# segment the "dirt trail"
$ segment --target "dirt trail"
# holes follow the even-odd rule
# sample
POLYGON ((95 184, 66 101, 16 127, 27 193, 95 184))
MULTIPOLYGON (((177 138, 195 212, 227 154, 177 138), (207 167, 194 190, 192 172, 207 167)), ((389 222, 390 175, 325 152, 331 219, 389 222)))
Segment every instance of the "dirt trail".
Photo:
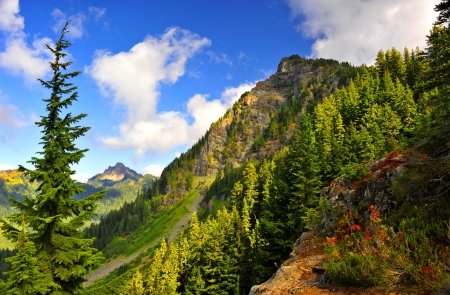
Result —
MULTIPOLYGON (((103 266, 99 268, 94 270, 93 272, 86 276, 87 281, 84 284, 84 286, 88 286, 93 282, 106 276, 113 271, 123 265, 130 262, 142 253, 155 246, 161 239, 158 239, 147 247, 140 250, 127 257, 118 257, 110 261, 103 266)), ((167 233, 163 237, 168 239, 169 243, 176 239, 181 232, 184 227, 189 223, 192 213, 197 212, 199 208, 201 202, 204 196, 200 196, 195 199, 193 203, 189 209, 190 212, 180 219, 174 227, 167 233)))

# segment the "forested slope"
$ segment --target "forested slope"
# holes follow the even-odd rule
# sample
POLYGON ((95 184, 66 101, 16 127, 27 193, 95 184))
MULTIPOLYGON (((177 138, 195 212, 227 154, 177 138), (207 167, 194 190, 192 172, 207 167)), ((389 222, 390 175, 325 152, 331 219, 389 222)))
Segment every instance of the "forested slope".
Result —
POLYGON ((448 153, 446 135, 440 132, 447 116, 437 105, 443 106, 447 87, 444 81, 438 88, 429 86, 434 74, 430 48, 423 52, 418 49, 399 51, 393 48, 378 53, 375 65, 355 68, 350 79, 342 79, 331 71, 316 65, 314 75, 302 80, 301 74, 289 76, 284 71, 309 68, 313 62, 296 56, 283 59, 276 74, 247 93, 216 123, 193 149, 166 169, 164 174, 178 177, 162 179, 156 192, 170 194, 174 189, 176 181, 184 178, 183 173, 214 176, 214 181, 206 192, 209 203, 199 215, 192 218, 188 232, 170 245, 163 244, 150 260, 123 275, 128 283, 121 285, 128 292, 142 288, 144 294, 246 294, 252 285, 259 284, 270 277, 288 256, 294 241, 304 232, 319 227, 329 237, 326 252, 329 261, 323 266, 329 278, 338 283, 395 288, 405 286, 432 293, 449 278, 446 247, 450 244, 446 222, 450 216, 447 205, 448 169, 445 159, 448 153), (391 201, 387 206, 375 198, 363 201, 365 189, 359 189, 367 179, 380 179, 401 165, 403 173, 389 189, 391 201), (345 206, 332 206, 331 199, 319 194, 324 186, 336 186, 337 180, 356 191, 345 206), (214 198, 226 199, 227 206, 216 211, 214 198), (422 208, 416 213, 410 208, 422 208))
MULTIPOLYGON (((440 14, 427 39, 428 46, 425 50, 405 48, 402 52, 395 48, 379 50, 375 64, 356 67, 330 60, 310 60, 296 55, 282 59, 275 74, 241 97, 227 113, 187 152, 172 162, 148 189, 139 193, 134 201, 111 213, 85 231, 86 237, 98 237, 96 246, 107 254, 107 258, 131 254, 151 244, 171 227, 167 222, 183 215, 183 202, 190 201, 198 195, 205 195, 205 202, 200 210, 192 216, 187 230, 169 244, 164 238, 157 248, 150 249, 128 265, 122 267, 105 279, 95 282, 84 291, 88 294, 246 294, 273 294, 277 291, 252 286, 262 284, 284 265, 295 242, 301 236, 309 236, 313 247, 294 252, 305 258, 313 254, 322 254, 320 267, 316 268, 325 289, 329 286, 358 286, 358 294, 382 292, 436 294, 450 279, 450 168, 448 159, 450 155, 450 64, 450 2, 444 1, 436 7, 440 14)), ((291 294, 300 292, 296 285, 281 290, 291 294)))

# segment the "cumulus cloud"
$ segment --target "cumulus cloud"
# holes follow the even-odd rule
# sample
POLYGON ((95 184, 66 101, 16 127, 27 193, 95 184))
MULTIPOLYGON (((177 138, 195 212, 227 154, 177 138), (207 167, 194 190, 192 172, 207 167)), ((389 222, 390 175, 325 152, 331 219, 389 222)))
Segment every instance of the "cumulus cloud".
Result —
POLYGON ((24 27, 24 18, 19 15, 20 10, 19 5, 19 0, 9 0, 7 1, 0 1, 0 30, 6 31, 12 33, 21 31, 24 27))
POLYGON ((160 177, 162 172, 164 168, 165 167, 160 164, 152 164, 140 170, 139 172, 144 175, 149 174, 158 177, 160 177))
POLYGON ((209 101, 207 99, 208 95, 197 94, 190 98, 187 104, 187 110, 190 116, 194 119, 194 123, 189 126, 189 144, 193 144, 199 138, 209 129, 210 125, 221 117, 226 111, 229 108, 238 100, 243 93, 252 89, 257 84, 248 82, 242 84, 237 87, 227 87, 222 93, 220 98, 209 101))
POLYGON ((19 168, 8 164, 0 164, 0 171, 3 170, 13 170, 19 168))
POLYGON ((86 173, 85 173, 77 173, 73 175, 71 175, 71 177, 72 179, 78 182, 83 183, 87 183, 89 178, 90 178, 94 175, 86 173))
POLYGON ((110 149, 133 149, 136 156, 157 152, 167 152, 180 145, 195 143, 209 127, 211 123, 218 119, 240 96, 244 92, 251 89, 256 83, 245 83, 237 87, 225 89, 220 98, 211 101, 207 101, 208 95, 198 94, 189 99, 186 105, 187 112, 157 112, 157 106, 160 95, 159 88, 162 83, 173 84, 185 73, 185 67, 187 60, 206 46, 212 44, 209 40, 191 32, 177 27, 173 27, 166 30, 164 34, 158 37, 148 36, 141 42, 132 47, 129 51, 113 54, 107 51, 98 51, 91 65, 85 68, 85 72, 92 76, 96 82, 103 96, 112 98, 116 107, 122 107, 126 112, 126 118, 117 128, 119 135, 99 138, 101 142, 110 149), (189 124, 189 118, 193 118, 193 123, 189 124))
POLYGON ((50 51, 45 46, 45 44, 51 44, 52 40, 48 38, 35 39, 31 47, 27 45, 24 38, 20 37, 21 38, 9 38, 6 42, 6 47, 4 52, 0 52, 0 66, 8 70, 11 74, 21 76, 29 83, 36 81, 36 78, 45 76, 50 70, 47 63, 51 60, 50 51))
POLYGON ((332 1, 323 0, 286 0, 294 17, 300 16, 301 21, 297 28, 306 36, 315 39, 312 49, 312 57, 330 58, 342 61, 347 61, 357 65, 364 63, 370 64, 374 62, 377 52, 381 49, 385 50, 395 47, 401 51, 405 46, 408 48, 425 47, 425 39, 435 19, 436 14, 433 9, 439 0, 339 0, 332 1))
POLYGON ((55 23, 53 27, 53 31, 57 34, 59 34, 67 21, 70 21, 68 28, 67 38, 68 37, 73 39, 80 38, 83 36, 85 30, 84 28, 84 24, 87 18, 82 12, 67 17, 66 14, 59 9, 55 8, 51 14, 55 21, 55 23))
POLYGON ((132 47, 129 52, 122 52, 115 54, 105 51, 98 51, 91 65, 84 70, 94 78, 103 96, 112 97, 115 105, 122 107, 126 110, 127 118, 124 123, 119 126, 120 136, 100 138, 102 142, 111 149, 119 149, 134 148, 136 156, 151 151, 167 151, 176 146, 186 142, 188 125, 184 115, 178 112, 169 112, 157 113, 156 108, 160 95, 159 88, 161 83, 174 84, 185 72, 185 67, 187 60, 203 48, 211 43, 207 38, 203 38, 198 35, 176 27, 171 27, 164 34, 158 37, 148 36, 141 42, 132 47))
POLYGON ((5 51, 0 52, 0 67, 5 68, 13 74, 21 76, 28 82, 35 82, 37 77, 43 77, 49 72, 48 61, 50 61, 50 53, 44 45, 51 42, 50 38, 35 38, 31 46, 28 45, 25 40, 26 35, 24 32, 24 18, 19 14, 20 10, 18 0, 10 0, 8 1, 0 1, 0 30, 6 32, 5 47, 5 51))

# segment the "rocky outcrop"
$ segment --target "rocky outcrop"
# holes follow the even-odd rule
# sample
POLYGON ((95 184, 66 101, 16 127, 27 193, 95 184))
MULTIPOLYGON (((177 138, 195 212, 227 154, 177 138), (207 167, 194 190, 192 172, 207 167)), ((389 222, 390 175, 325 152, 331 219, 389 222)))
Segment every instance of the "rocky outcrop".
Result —
MULTIPOLYGON (((309 232, 305 232, 296 242, 288 260, 283 263, 275 274, 267 281, 259 285, 253 286, 248 295, 332 295, 368 295, 383 294, 376 288, 359 287, 349 286, 342 286, 332 283, 325 273, 323 267, 326 258, 323 246, 325 242, 325 237, 317 230, 309 232)), ((385 294, 395 295, 417 295, 416 292, 396 290, 392 290, 385 294)))
MULTIPOLYGON (((266 146, 256 151, 252 148, 256 137, 263 135, 264 131, 268 126, 272 117, 279 109, 287 104, 289 99, 302 99, 305 108, 311 99, 329 96, 338 86, 339 77, 328 69, 311 65, 294 58, 283 58, 278 67, 277 72, 264 81, 258 82, 250 92, 243 95, 221 119, 212 125, 206 136, 206 140, 200 151, 199 157, 196 161, 192 170, 195 175, 213 175, 226 165, 237 166, 250 159, 263 159, 279 150, 284 144, 278 140, 266 141, 266 146), (304 90, 308 88, 309 95, 305 95, 304 90), (320 88, 320 94, 316 90, 320 88)), ((294 126, 290 126, 281 137, 286 138, 290 137, 294 126)))
MULTIPOLYGON (((376 288, 359 288, 334 285, 327 278, 322 265, 326 259, 323 247, 325 240, 325 235, 331 233, 330 231, 337 220, 337 216, 334 216, 334 209, 328 215, 324 217, 320 226, 313 231, 303 233, 296 242, 288 260, 286 260, 272 277, 261 285, 253 286, 249 294, 254 295, 309 294, 380 294, 376 288)), ((341 177, 334 179, 329 186, 322 189, 321 195, 327 198, 330 205, 339 207, 344 210, 353 211, 356 206, 361 205, 367 207, 374 204, 382 215, 387 215, 398 205, 393 190, 394 183, 403 173, 408 162, 405 158, 398 158, 396 153, 392 153, 385 158, 369 164, 370 172, 368 176, 359 181, 348 183, 341 177)), ((389 294, 418 294, 406 292, 397 291, 389 294)), ((369 218, 369 211, 367 215, 362 217, 369 218)))
POLYGON ((284 262, 273 276, 267 281, 260 285, 253 286, 250 291, 249 295, 271 295, 294 294, 316 294, 310 292, 315 291, 322 291, 323 282, 321 282, 321 277, 323 273, 322 265, 325 258, 323 246, 324 238, 313 232, 305 232, 296 242, 288 260, 284 262))

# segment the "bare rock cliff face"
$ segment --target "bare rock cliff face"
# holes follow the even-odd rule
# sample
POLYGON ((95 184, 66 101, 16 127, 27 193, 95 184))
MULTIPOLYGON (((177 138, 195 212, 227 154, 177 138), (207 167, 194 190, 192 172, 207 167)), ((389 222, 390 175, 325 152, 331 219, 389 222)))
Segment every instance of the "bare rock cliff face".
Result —
MULTIPOLYGON (((317 87, 322 86, 322 98, 329 95, 338 87, 339 77, 328 69, 300 62, 294 59, 284 58, 279 64, 277 72, 266 80, 258 83, 250 92, 242 96, 226 114, 217 122, 213 123, 207 134, 206 141, 200 152, 200 156, 196 161, 193 170, 194 174, 199 176, 206 175, 214 175, 218 170, 223 169, 225 165, 238 166, 245 161, 253 158, 262 159, 273 154, 283 146, 278 140, 267 142, 266 147, 256 152, 252 148, 255 138, 262 135, 276 111, 285 106, 289 99, 302 99, 305 107, 311 99, 319 99, 314 92, 317 87), (312 94, 308 97, 301 97, 303 89, 308 89, 312 94), (312 79, 317 82, 311 84, 312 79)), ((288 138, 293 130, 288 130, 284 137, 288 138)))

